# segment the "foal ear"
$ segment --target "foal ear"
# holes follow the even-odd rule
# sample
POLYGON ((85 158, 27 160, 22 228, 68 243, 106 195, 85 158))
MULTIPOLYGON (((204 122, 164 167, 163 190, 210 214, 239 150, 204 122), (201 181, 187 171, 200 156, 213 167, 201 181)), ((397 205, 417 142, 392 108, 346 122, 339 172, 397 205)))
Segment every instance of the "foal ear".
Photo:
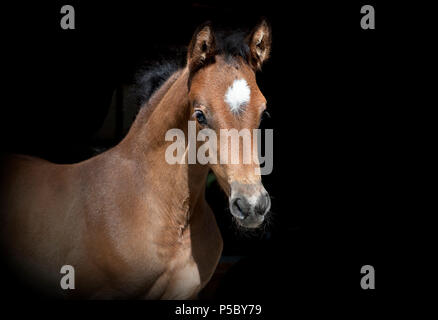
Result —
POLYGON ((269 57, 271 49, 271 29, 267 21, 264 18, 252 31, 247 39, 247 42, 250 50, 250 54, 249 61, 252 66, 255 70, 260 70, 262 65, 269 57))
POLYGON ((187 60, 190 72, 194 72, 204 65, 208 60, 214 57, 215 49, 215 38, 211 26, 210 22, 207 22, 202 25, 198 27, 194 34, 188 47, 187 60))

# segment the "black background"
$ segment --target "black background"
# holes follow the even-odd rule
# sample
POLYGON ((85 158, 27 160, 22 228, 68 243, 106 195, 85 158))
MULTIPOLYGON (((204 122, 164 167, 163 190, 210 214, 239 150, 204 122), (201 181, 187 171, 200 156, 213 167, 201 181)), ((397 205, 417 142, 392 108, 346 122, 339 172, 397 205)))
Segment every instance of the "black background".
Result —
MULTIPOLYGON (((264 126, 274 128, 274 171, 263 179, 265 186, 273 198, 273 217, 268 233, 247 237, 234 233, 223 195, 213 187, 208 194, 225 239, 224 253, 242 255, 248 257, 228 275, 218 293, 218 298, 239 302, 264 303, 266 315, 304 308, 307 312, 355 309, 353 316, 387 303, 400 286, 400 268, 412 260, 404 253, 409 248, 411 234, 399 226, 413 203, 407 188, 411 174, 406 169, 408 153, 403 147, 410 139, 411 123, 405 121, 409 108, 406 75, 410 68, 409 58, 418 34, 406 25, 406 12, 402 6, 388 3, 335 1, 277 2, 197 1, 193 2, 105 1, 72 1, 71 2, 18 3, 2 7, 4 69, 3 78, 7 83, 1 110, 1 138, 3 150, 33 154, 58 162, 73 162, 86 158, 95 134, 105 119, 114 90, 121 84, 129 82, 138 65, 158 55, 157 49, 187 45, 196 26, 209 19, 219 26, 252 27, 262 15, 270 21, 273 31, 272 56, 256 79, 268 101, 271 118, 264 126), (376 291, 363 291, 360 286, 360 267, 368 263, 376 268, 376 291), (376 30, 361 30, 360 25, 360 7, 365 4, 374 4, 376 11, 376 30), (59 23, 63 4, 72 4, 76 12, 76 30, 61 30, 59 23)), ((42 306, 62 312, 81 306, 96 314, 116 308, 121 315, 132 309, 148 318, 148 310, 141 304, 52 304, 42 306)), ((148 303, 148 308, 163 316, 171 314, 173 304, 148 303)))

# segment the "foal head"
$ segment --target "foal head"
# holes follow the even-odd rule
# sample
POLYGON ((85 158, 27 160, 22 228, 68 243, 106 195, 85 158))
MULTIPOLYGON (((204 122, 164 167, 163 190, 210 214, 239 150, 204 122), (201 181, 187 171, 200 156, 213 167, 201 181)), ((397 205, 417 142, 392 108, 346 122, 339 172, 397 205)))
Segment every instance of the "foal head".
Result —
POLYGON ((229 197, 230 211, 239 225, 248 228, 255 228, 261 225, 270 208, 270 198, 261 181, 259 162, 254 161, 257 157, 257 140, 253 140, 254 130, 259 127, 262 114, 266 108, 266 100, 257 85, 255 73, 269 56, 271 44, 271 32, 267 22, 263 21, 239 41, 232 37, 222 40, 217 38, 209 24, 199 27, 192 39, 188 49, 187 62, 190 74, 189 79, 189 101, 191 105, 191 112, 197 123, 197 130, 208 129, 214 131, 217 138, 215 151, 218 162, 208 164, 215 174, 219 183, 229 197), (249 134, 249 140, 239 136, 238 141, 238 159, 237 163, 229 160, 233 152, 230 137, 220 134, 227 130, 232 131, 249 134), (244 160, 244 147, 249 147, 256 156, 251 156, 250 162, 244 160), (222 161, 225 152, 229 155, 222 161))

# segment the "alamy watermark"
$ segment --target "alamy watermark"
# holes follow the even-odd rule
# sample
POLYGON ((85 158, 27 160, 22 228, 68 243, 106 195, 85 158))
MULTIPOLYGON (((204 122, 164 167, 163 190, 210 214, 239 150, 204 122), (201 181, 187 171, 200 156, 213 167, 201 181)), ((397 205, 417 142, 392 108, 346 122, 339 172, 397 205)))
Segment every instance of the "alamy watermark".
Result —
POLYGON ((215 131, 211 129, 205 128, 201 130, 196 134, 196 121, 188 121, 188 144, 186 147, 186 138, 183 130, 175 128, 167 131, 164 140, 173 142, 166 148, 165 159, 168 164, 187 164, 240 164, 257 164, 256 173, 262 175, 267 175, 271 173, 273 169, 273 129, 242 129, 238 131, 237 129, 220 129, 219 140, 215 131), (264 154, 262 157, 262 130, 264 133, 264 154), (198 142, 203 142, 197 149, 196 147, 198 142))
POLYGON ((375 289, 375 270, 373 266, 371 265, 363 265, 361 269, 361 274, 365 274, 364 275, 361 279, 361 280, 360 284, 362 289, 366 290, 371 289, 375 289))
POLYGON ((61 277, 60 284, 60 285, 63 290, 71 290, 75 289, 75 271, 73 266, 69 265, 63 265, 61 268, 60 273, 65 275, 61 277))

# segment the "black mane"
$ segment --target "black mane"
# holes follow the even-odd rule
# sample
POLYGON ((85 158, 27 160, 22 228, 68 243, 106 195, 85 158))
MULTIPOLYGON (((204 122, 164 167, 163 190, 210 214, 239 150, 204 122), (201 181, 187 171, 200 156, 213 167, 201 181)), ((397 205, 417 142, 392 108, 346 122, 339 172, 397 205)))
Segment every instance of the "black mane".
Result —
POLYGON ((232 59, 237 57, 241 57, 248 63, 249 47, 246 42, 247 32, 240 30, 231 33, 226 31, 218 32, 215 34, 216 38, 216 47, 217 55, 222 55, 227 58, 232 59))
MULTIPOLYGON (((131 98, 134 99, 133 103, 138 107, 144 106, 155 91, 174 73, 180 69, 184 68, 186 62, 187 48, 171 49, 166 55, 170 58, 161 58, 157 61, 150 63, 146 63, 135 75, 131 98)), ((249 48, 245 40, 248 33, 242 30, 230 32, 226 30, 215 31, 216 47, 216 55, 220 55, 225 57, 226 61, 231 61, 236 58, 240 57, 247 61, 249 54, 249 48)))

